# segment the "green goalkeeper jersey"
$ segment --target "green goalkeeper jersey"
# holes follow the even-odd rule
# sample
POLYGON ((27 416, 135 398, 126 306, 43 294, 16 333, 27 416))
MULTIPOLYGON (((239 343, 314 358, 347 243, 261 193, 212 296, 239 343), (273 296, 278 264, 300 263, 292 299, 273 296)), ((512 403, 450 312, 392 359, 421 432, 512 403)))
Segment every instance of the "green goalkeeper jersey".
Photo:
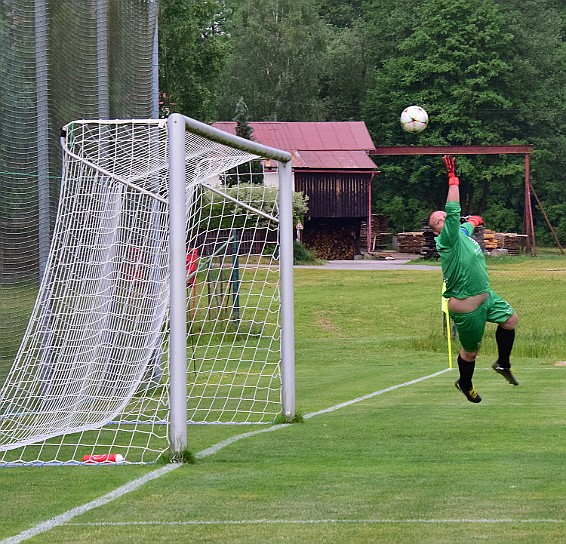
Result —
POLYGON ((481 247, 471 236, 475 227, 470 223, 460 224, 460 218, 461 208, 459 202, 447 202, 445 207, 446 215, 444 226, 441 232, 435 239, 437 249, 439 253, 446 289, 442 296, 448 298, 453 297, 462 299, 489 291, 490 286, 486 263, 481 247))

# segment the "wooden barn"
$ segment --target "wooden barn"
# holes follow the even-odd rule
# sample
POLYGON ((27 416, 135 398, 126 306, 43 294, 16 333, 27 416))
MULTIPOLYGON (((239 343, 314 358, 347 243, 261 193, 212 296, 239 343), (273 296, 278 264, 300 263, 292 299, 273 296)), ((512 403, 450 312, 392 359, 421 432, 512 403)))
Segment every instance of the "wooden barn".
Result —
MULTIPOLYGON (((326 259, 350 259, 371 247, 372 232, 371 217, 371 193, 372 181, 378 169, 368 153, 375 148, 364 122, 250 122, 254 141, 269 146, 286 150, 292 154, 292 163, 294 190, 305 193, 309 198, 309 209, 301 234, 302 241, 308 247, 316 250, 319 257, 326 259)), ((214 126, 227 132, 235 134, 236 122, 216 122, 214 126)))

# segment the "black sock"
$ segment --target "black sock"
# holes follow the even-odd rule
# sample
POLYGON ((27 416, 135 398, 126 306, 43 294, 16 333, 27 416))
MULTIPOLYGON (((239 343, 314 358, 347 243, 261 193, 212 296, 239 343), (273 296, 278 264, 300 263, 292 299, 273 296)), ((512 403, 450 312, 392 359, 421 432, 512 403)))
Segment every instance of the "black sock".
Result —
POLYGON ((510 368, 510 356, 514 342, 515 336, 515 330, 504 329, 502 326, 498 326, 495 334, 498 350, 498 364, 504 368, 510 368))
POLYGON ((462 359, 460 355, 458 355, 458 364, 460 376, 459 383, 463 388, 468 389, 472 387, 472 378, 474 373, 475 367, 475 362, 468 362, 462 359))

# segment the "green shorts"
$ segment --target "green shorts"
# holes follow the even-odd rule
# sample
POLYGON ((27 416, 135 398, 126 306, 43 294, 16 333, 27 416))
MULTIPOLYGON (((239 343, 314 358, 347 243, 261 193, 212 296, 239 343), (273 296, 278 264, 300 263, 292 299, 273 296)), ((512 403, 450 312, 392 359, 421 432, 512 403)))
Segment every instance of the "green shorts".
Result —
POLYGON ((514 313, 513 308, 493 291, 489 290, 488 296, 482 304, 472 312, 466 313, 456 313, 450 312, 450 316, 453 321, 458 332, 460 342, 464 350, 470 352, 475 352, 479 350, 487 322, 501 324, 508 320, 514 313))

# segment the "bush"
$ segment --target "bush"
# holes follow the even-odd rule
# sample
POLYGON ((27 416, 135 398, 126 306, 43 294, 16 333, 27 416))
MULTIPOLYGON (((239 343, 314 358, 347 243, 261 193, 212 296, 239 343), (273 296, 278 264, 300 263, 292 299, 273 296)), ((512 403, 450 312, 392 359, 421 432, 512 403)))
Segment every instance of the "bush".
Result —
POLYGON ((294 240, 293 255, 294 264, 315 264, 318 260, 315 252, 306 248, 299 240, 294 240))

